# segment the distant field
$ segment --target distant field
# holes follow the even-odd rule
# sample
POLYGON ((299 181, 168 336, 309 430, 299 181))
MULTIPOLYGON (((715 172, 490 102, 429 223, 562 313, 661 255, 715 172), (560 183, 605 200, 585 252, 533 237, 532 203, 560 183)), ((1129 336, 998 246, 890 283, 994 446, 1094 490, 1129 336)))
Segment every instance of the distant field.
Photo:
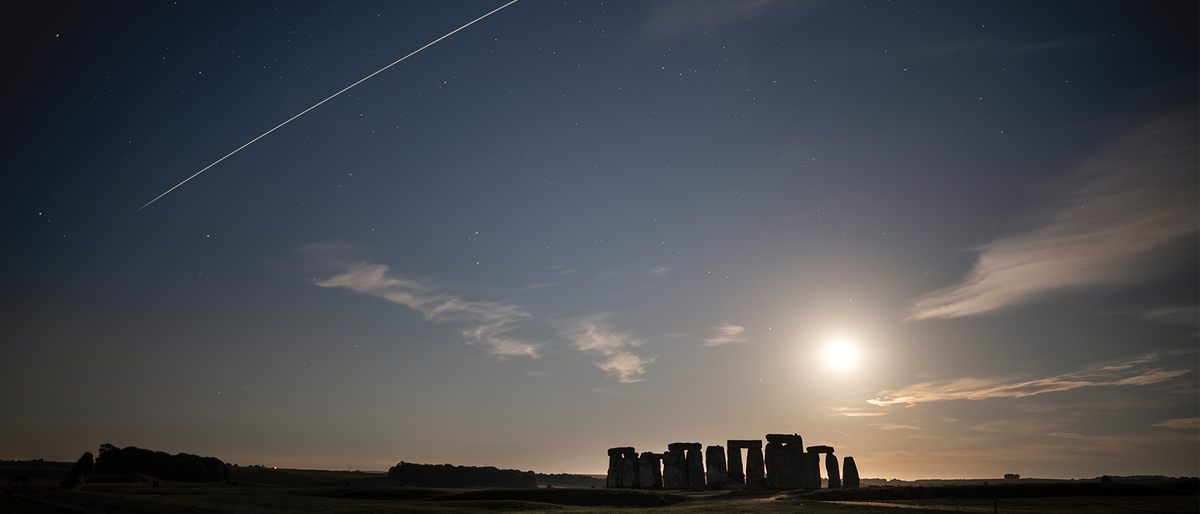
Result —
MULTIPOLYGON (((899 500, 819 501, 820 493, 766 491, 720 492, 676 492, 579 488, 529 489, 444 489, 409 487, 333 487, 287 486, 269 484, 233 485, 166 483, 156 489, 144 483, 89 486, 82 492, 59 491, 35 484, 7 484, 0 488, 0 512, 184 513, 217 512, 256 514, 288 512, 379 513, 403 512, 462 513, 508 511, 578 513, 623 512, 717 513, 722 512, 745 513, 802 512, 812 514, 906 514, 958 512, 980 512, 1067 514, 1101 512, 1149 512, 1174 513, 1196 512, 1200 509, 1197 494, 1181 491, 1155 496, 1069 496, 1026 498, 934 498, 899 500)), ((307 482, 342 475, 318 473, 308 478, 283 470, 254 469, 264 477, 307 482)))
POLYGON ((342 471, 318 470, 257 468, 244 467, 232 468, 231 481, 290 486, 313 486, 328 483, 380 478, 387 475, 382 473, 369 473, 357 471, 342 471))
MULTIPOLYGON (((134 477, 126 483, 89 484, 82 492, 57 491, 56 487, 72 463, 8 461, 0 464, 0 513, 207 513, 222 512, 250 514, 287 512, 380 513, 402 512, 463 513, 508 511, 578 513, 625 512, 716 513, 720 512, 751 513, 801 512, 812 514, 906 514, 958 512, 979 513, 1067 514, 1098 513, 1200 513, 1200 480, 1180 480, 1158 483, 1124 483, 1074 482, 979 485, 890 486, 816 491, 677 492, 605 489, 601 487, 560 487, 531 489, 439 488, 407 487, 378 473, 343 471, 253 468, 234 468, 231 480, 238 485, 185 483, 160 481, 161 487, 152 487, 153 477, 134 477), (20 474, 29 480, 12 481, 20 474)), ((568 477, 545 475, 547 479, 568 477)))

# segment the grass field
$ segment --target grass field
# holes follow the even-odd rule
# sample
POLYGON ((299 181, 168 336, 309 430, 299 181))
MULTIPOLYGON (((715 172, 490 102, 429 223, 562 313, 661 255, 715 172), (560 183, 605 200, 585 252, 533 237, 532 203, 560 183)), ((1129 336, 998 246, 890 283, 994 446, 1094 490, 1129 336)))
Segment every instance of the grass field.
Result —
POLYGON ((153 487, 154 478, 134 475, 105 483, 89 483, 82 492, 56 490, 69 467, 68 463, 35 462, 7 462, 0 469, 6 477, 0 484, 0 514, 51 513, 107 514, 112 513, 223 513, 272 514, 288 512, 371 513, 409 512, 430 513, 521 512, 590 513, 613 512, 664 513, 764 513, 801 512, 810 514, 937 513, 1083 514, 1200 513, 1200 480, 1180 480, 1158 483, 1124 483, 1075 482, 978 485, 893 486, 811 491, 718 491, 690 492, 558 487, 531 489, 439 488, 407 487, 378 473, 264 468, 234 468, 230 484, 203 484, 160 481, 160 487, 153 487))
POLYGON ((201 485, 166 483, 156 489, 146 484, 110 484, 91 486, 80 492, 60 491, 36 484, 8 484, 0 495, 0 512, 17 514, 29 512, 124 513, 236 513, 329 512, 334 514, 409 512, 436 513, 515 512, 597 513, 603 512, 676 513, 767 513, 800 512, 815 514, 864 514, 881 513, 902 514, 960 512, 1043 513, 1047 514, 1104 513, 1183 513, 1200 511, 1200 503, 1196 494, 1170 494, 1158 496, 1082 496, 1022 498, 933 498, 900 500, 824 501, 816 499, 820 494, 792 492, 674 492, 598 489, 437 489, 408 487, 374 488, 291 487, 276 485, 201 485))

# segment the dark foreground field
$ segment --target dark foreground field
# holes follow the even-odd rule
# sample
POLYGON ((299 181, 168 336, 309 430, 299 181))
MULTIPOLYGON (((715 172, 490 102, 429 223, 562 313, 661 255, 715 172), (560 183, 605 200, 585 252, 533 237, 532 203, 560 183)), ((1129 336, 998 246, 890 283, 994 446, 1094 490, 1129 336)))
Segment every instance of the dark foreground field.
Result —
POLYGON ((1026 491, 1003 485, 987 487, 892 488, 888 487, 806 493, 802 492, 657 492, 626 490, 558 488, 518 489, 440 489, 409 487, 317 487, 254 484, 233 485, 164 483, 156 488, 147 483, 94 484, 78 492, 56 490, 36 482, 5 484, 0 499, 0 513, 263 513, 308 512, 353 513, 399 512, 460 513, 477 512, 540 512, 585 513, 599 512, 746 513, 803 512, 807 513, 906 514, 919 512, 1086 513, 1183 513, 1200 511, 1200 503, 1192 485, 1119 487, 1081 489, 1070 483, 1059 489, 1039 487, 1026 491))

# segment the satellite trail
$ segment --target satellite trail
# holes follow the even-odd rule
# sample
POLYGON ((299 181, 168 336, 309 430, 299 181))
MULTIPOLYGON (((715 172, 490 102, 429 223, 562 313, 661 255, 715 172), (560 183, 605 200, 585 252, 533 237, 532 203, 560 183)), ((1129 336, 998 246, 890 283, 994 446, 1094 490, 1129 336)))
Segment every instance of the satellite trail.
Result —
POLYGON ((173 187, 153 199, 133 212, 135 214, 207 170, 250 145, 301 116, 363 82, 416 54, 450 36, 518 1, 512 0, 507 3, 444 35, 363 78, 308 108, 267 131, 205 167, 173 187))

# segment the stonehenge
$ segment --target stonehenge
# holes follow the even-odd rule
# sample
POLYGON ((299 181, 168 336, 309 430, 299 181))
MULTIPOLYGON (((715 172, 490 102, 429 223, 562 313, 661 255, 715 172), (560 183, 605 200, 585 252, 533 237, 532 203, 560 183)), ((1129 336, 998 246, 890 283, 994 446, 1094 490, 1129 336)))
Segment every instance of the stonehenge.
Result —
POLYGON ((762 440, 728 440, 725 448, 719 445, 704 447, 698 442, 671 442, 664 453, 643 452, 639 455, 632 447, 609 448, 609 466, 606 484, 607 488, 686 489, 739 489, 743 488, 774 489, 818 489, 822 488, 821 469, 821 454, 825 454, 825 474, 828 479, 827 488, 860 487, 860 478, 853 457, 845 456, 841 470, 833 446, 821 445, 804 447, 800 434, 767 434, 765 452, 762 440), (747 451, 743 466, 742 449, 747 451))

